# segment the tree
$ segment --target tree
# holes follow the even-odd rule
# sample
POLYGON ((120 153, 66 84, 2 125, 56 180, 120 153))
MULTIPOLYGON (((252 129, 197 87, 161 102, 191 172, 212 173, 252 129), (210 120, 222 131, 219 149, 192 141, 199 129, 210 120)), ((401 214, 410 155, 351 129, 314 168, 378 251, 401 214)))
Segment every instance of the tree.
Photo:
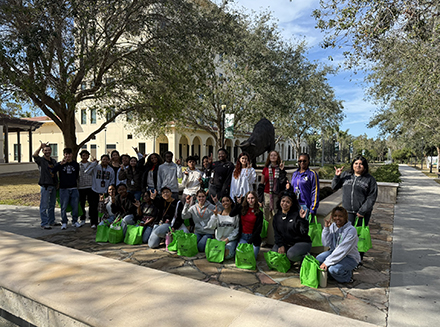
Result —
POLYGON ((376 0, 367 2, 358 0, 341 1, 331 0, 321 2, 321 8, 314 12, 318 27, 327 32, 327 37, 323 46, 348 46, 350 50, 345 52, 347 59, 347 67, 356 67, 366 68, 369 73, 367 79, 369 96, 381 106, 369 126, 379 126, 384 134, 389 133, 403 135, 423 134, 440 147, 440 109, 438 103, 438 83, 440 79, 440 72, 438 64, 440 57, 440 19, 438 14, 440 3, 426 0, 394 1, 376 0))
POLYGON ((278 65, 278 71, 274 78, 268 78, 276 81, 276 85, 268 90, 275 90, 272 95, 266 95, 270 100, 274 102, 273 106, 280 106, 283 110, 275 111, 274 120, 277 133, 288 139, 299 154, 300 148, 301 140, 315 131, 319 131, 336 128, 342 120, 344 116, 342 112, 342 102, 336 99, 334 92, 330 85, 328 84, 326 76, 333 71, 328 67, 320 68, 317 64, 309 62, 304 55, 304 51, 303 47, 295 48, 288 44, 285 48, 279 51, 280 58, 278 65))
POLYGON ((215 23, 204 19, 199 8, 184 0, 133 0, 129 1, 111 0, 69 0, 51 1, 45 0, 29 1, 5 0, 0 3, 0 24, 2 32, 0 36, 0 91, 12 98, 31 103, 52 119, 63 133, 65 144, 76 152, 84 144, 122 113, 143 111, 144 117, 162 119, 184 102, 184 90, 191 85, 191 75, 187 66, 191 59, 191 44, 199 37, 210 37, 211 26, 215 23), (83 141, 77 141, 75 133, 75 113, 79 105, 95 106, 104 115, 108 115, 108 119, 83 141))
MULTIPOLYGON (((181 111, 176 112, 169 118, 179 130, 192 129, 203 130, 211 134, 217 146, 222 147, 222 134, 223 118, 225 114, 234 114, 234 130, 239 131, 246 131, 263 116, 268 116, 271 112, 258 89, 262 84, 267 85, 266 81, 261 77, 271 64, 267 58, 273 54, 273 50, 269 45, 278 43, 280 38, 275 25, 270 23, 271 19, 270 14, 264 13, 254 17, 229 9, 227 13, 213 8, 206 13, 210 20, 216 22, 219 32, 216 38, 204 38, 198 40, 198 46, 193 49, 195 59, 191 64, 191 73, 195 78, 196 82, 181 111)), ((138 130, 150 133, 156 124, 145 120, 138 130)), ((159 133, 167 129, 163 125, 162 128, 159 133)))

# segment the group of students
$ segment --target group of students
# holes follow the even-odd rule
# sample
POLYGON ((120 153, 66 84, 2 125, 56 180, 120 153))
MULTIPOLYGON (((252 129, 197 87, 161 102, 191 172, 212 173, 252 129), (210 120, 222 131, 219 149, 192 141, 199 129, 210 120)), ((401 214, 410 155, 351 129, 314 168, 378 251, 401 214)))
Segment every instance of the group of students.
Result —
MULTIPOLYGON (((57 172, 59 176, 60 202, 62 215, 62 229, 67 228, 66 208, 69 203, 72 207, 72 224, 78 228, 85 223, 86 212, 85 201, 88 201, 91 227, 96 228, 100 215, 103 223, 113 223, 120 220, 124 231, 129 224, 144 225, 143 242, 156 249, 169 231, 181 230, 192 232, 197 236, 198 250, 204 252, 207 239, 215 238, 226 243, 225 259, 232 258, 239 243, 253 244, 256 258, 262 245, 261 232, 264 218, 269 222, 268 233, 273 233, 274 244, 272 250, 286 255, 293 262, 299 262, 311 249, 312 242, 308 234, 308 216, 316 214, 319 203, 319 179, 315 171, 309 169, 310 159, 308 154, 300 154, 298 162, 299 167, 288 182, 284 165, 278 152, 270 151, 256 193, 254 187, 257 181, 256 173, 250 162, 250 156, 244 152, 239 155, 236 165, 227 160, 228 154, 225 149, 218 150, 218 160, 214 162, 212 157, 202 157, 202 170, 196 169, 196 158, 189 156, 186 161, 188 167, 183 171, 178 159, 174 164, 172 152, 165 152, 163 161, 160 155, 153 153, 146 157, 137 152, 137 157, 122 156, 115 150, 109 155, 101 155, 101 162, 88 160, 90 155, 87 150, 81 151, 79 164, 73 160, 70 149, 65 149, 63 161, 56 163, 50 156, 50 147, 44 144, 34 153, 34 158, 40 169, 41 202, 40 206, 41 226, 46 229, 55 224, 53 210, 50 206, 58 183, 57 172), (178 178, 182 178, 183 192, 180 198, 178 178), (79 203, 83 213, 79 223, 77 209, 79 203), (37 154, 43 149, 43 158, 37 154)), ((341 282, 348 282, 354 269, 360 264, 363 255, 357 252, 355 244, 357 236, 353 226, 355 217, 364 219, 367 224, 377 195, 377 187, 373 178, 368 173, 368 164, 363 157, 353 159, 351 172, 342 174, 342 169, 337 169, 332 185, 334 189, 343 187, 343 207, 337 207, 332 212, 333 223, 325 222, 322 238, 324 246, 329 246, 330 250, 317 256, 322 269, 328 269, 332 277, 341 282)))

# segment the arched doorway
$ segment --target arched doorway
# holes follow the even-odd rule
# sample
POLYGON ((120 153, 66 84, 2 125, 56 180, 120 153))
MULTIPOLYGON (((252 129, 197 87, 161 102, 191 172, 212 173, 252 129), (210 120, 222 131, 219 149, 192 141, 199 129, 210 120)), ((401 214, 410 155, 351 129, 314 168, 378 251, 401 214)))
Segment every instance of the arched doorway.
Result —
POLYGON ((208 157, 212 154, 214 158, 216 158, 216 154, 214 154, 214 143, 213 138, 209 137, 206 141, 205 147, 206 153, 206 154, 208 157))
POLYGON ((169 149, 169 141, 167 136, 165 135, 160 135, 156 140, 156 146, 155 148, 160 150, 158 152, 161 157, 164 158, 164 153, 168 151, 169 149))
POLYGON ((198 157, 197 163, 199 163, 202 157, 200 156, 202 155, 201 150, 201 140, 197 135, 193 140, 193 142, 191 146, 191 155, 196 157, 197 159, 198 157))
POLYGON ((189 150, 190 146, 189 143, 189 139, 184 135, 182 135, 179 141, 179 149, 178 158, 184 160, 189 156, 189 150))

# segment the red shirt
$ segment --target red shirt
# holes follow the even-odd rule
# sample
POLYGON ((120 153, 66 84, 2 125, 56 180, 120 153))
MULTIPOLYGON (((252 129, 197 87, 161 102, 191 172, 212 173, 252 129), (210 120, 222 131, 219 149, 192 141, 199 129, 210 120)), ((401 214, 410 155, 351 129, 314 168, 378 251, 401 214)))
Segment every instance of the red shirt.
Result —
POLYGON ((247 234, 252 234, 253 232, 254 226, 257 218, 254 212, 254 208, 249 208, 246 214, 242 216, 241 215, 242 229, 242 233, 247 234))
MULTIPOLYGON (((269 167, 265 167, 262 172, 262 174, 264 178, 265 187, 264 188, 264 193, 270 193, 269 173, 269 167)), ((275 168, 272 167, 272 171, 274 177, 275 174, 275 168)))

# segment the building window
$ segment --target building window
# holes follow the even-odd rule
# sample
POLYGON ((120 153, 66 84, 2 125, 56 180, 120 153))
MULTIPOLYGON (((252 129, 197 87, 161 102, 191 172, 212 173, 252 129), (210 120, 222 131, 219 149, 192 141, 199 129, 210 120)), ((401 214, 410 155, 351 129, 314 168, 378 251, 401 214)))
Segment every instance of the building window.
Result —
POLYGON ((85 144, 80 148, 86 150, 87 150, 87 145, 85 144))
MULTIPOLYGON (((106 116, 106 120, 108 121, 114 117, 115 115, 115 110, 113 109, 109 109, 109 111, 107 111, 106 116)), ((115 122, 115 120, 111 121, 114 122, 115 122)))
POLYGON ((50 147, 52 152, 51 151, 51 156, 55 158, 53 159, 57 159, 58 155, 58 144, 49 144, 50 147))
POLYGON ((127 137, 127 139, 133 139, 133 138, 132 134, 128 134, 127 137))
POLYGON ((139 143, 138 146, 138 151, 143 154, 147 153, 146 152, 146 148, 145 143, 139 143))
POLYGON ((91 109, 90 112, 90 123, 92 124, 96 124, 96 109, 91 109))
POLYGON ((107 144, 106 147, 106 153, 110 154, 113 150, 116 150, 116 144, 107 144))
POLYGON ((18 156, 19 148, 21 153, 21 144, 14 144, 14 161, 19 161, 19 154, 18 156))
POLYGON ((85 109, 82 109, 81 112, 81 124, 86 124, 86 119, 87 113, 85 109))

